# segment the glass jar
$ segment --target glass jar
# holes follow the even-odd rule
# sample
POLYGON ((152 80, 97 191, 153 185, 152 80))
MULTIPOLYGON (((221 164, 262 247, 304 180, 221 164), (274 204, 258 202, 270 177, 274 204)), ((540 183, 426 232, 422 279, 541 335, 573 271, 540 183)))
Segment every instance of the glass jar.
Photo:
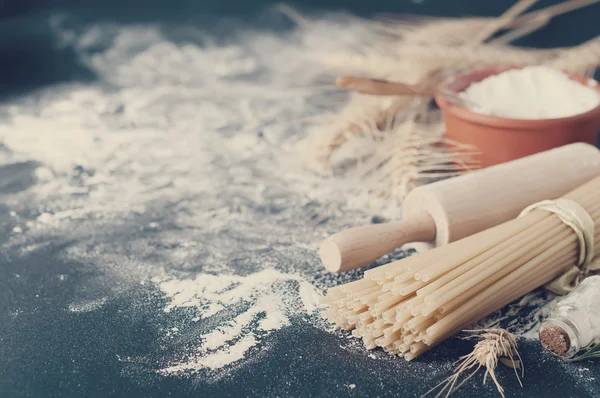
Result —
POLYGON ((578 286, 564 298, 558 302, 548 318, 540 327, 539 335, 541 344, 548 350, 561 357, 572 358, 579 350, 596 342, 600 336, 600 275, 588 277, 578 286))

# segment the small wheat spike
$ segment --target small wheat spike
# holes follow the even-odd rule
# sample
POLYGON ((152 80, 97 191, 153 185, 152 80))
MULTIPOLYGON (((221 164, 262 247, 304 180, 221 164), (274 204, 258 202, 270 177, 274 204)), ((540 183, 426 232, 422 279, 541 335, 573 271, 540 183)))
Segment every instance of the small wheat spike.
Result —
POLYGON ((507 358, 509 366, 515 368, 515 373, 522 387, 521 379, 524 377, 524 369, 521 358, 517 350, 517 345, 515 337, 510 333, 503 329, 483 329, 481 330, 467 330, 466 332, 474 334, 465 338, 468 339, 476 338, 480 340, 475 346, 472 352, 460 358, 454 374, 427 392, 423 397, 428 395, 440 387, 444 386, 435 396, 440 397, 445 391, 445 397, 448 397, 476 374, 482 367, 486 368, 483 383, 486 383, 488 376, 493 380, 501 396, 504 397, 504 390, 499 383, 495 373, 498 361, 507 358), (467 372, 471 372, 459 383, 458 383, 462 375, 467 372), (521 377, 517 371, 517 367, 521 367, 521 377))

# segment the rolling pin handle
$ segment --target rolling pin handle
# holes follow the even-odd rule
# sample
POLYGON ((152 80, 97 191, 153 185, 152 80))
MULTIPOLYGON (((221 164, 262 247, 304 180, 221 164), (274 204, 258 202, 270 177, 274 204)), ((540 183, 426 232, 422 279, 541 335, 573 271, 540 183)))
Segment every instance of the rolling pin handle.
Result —
POLYGON ((409 242, 421 242, 433 240, 436 234, 435 224, 431 216, 424 212, 398 222, 369 225, 347 229, 334 234, 323 241, 320 247, 320 255, 322 262, 326 269, 332 272, 342 272, 352 270, 370 264, 382 256, 409 242))

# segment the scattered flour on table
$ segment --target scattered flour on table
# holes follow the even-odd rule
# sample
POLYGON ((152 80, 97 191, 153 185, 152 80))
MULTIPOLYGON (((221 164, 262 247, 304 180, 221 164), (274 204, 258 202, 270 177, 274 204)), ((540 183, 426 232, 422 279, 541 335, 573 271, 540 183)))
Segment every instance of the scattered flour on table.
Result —
POLYGON ((153 279, 169 301, 163 311, 167 312, 185 308, 192 309, 195 316, 194 320, 222 317, 215 322, 206 322, 213 325, 210 330, 197 337, 200 343, 183 361, 175 361, 158 372, 162 374, 175 374, 198 371, 202 369, 218 369, 242 360, 248 352, 260 345, 264 338, 272 332, 291 325, 291 318, 300 315, 310 315, 317 309, 320 295, 312 285, 301 277, 273 269, 266 269, 246 276, 199 274, 190 279, 153 279))
POLYGON ((521 69, 514 69, 486 78, 479 82, 471 84, 465 91, 460 93, 460 97, 473 103, 470 109, 475 112, 483 114, 516 119, 546 119, 566 117, 584 113, 594 108, 600 104, 600 93, 595 88, 597 83, 592 80, 587 86, 570 79, 561 71, 542 66, 532 66, 521 69))
POLYGON ((324 183, 321 175, 280 165, 297 156, 296 142, 305 135, 305 117, 324 112, 317 99, 327 94, 310 88, 323 79, 323 69, 314 65, 341 42, 332 31, 339 31, 329 24, 280 36, 270 32, 246 31, 226 45, 200 39, 182 43, 170 37, 178 32, 149 26, 122 26, 98 23, 76 31, 57 26, 56 33, 98 77, 92 82, 68 82, 39 90, 0 105, 0 164, 30 164, 31 187, 5 197, 14 233, 0 247, 22 258, 64 244, 58 255, 70 267, 56 272, 70 275, 72 264, 86 271, 67 308, 71 313, 100 309, 99 294, 124 306, 152 277, 169 302, 161 309, 170 312, 164 338, 169 350, 156 349, 139 363, 165 364, 162 374, 192 373, 202 369, 220 369, 245 359, 268 343, 265 338, 279 329, 323 322, 315 319, 319 293, 302 275, 311 275, 319 264, 315 245, 326 235, 351 223, 365 223, 372 215, 364 211, 368 203, 357 201, 353 211, 347 211, 341 182, 324 183), (311 217, 328 222, 316 227, 311 217))
POLYGON ((79 313, 82 312, 88 312, 96 310, 102 307, 106 302, 106 298, 101 298, 101 299, 86 301, 78 303, 71 303, 68 307, 69 312, 79 313))

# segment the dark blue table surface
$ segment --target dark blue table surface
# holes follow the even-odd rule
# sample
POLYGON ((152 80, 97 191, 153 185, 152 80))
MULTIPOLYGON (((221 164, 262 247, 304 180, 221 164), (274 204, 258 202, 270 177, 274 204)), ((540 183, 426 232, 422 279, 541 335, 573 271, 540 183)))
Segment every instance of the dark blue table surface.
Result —
MULTIPOLYGON (((321 330, 308 320, 296 319, 294 325, 270 336, 268 355, 219 376, 199 374, 184 378, 156 376, 155 371, 171 348, 162 346, 162 328, 177 323, 182 314, 164 312, 165 297, 154 287, 119 281, 119 286, 99 286, 96 282, 106 270, 94 266, 94 247, 114 245, 115 256, 135 256, 141 241, 149 247, 148 255, 160 257, 161 246, 169 244, 161 233, 140 227, 154 221, 164 227, 174 240, 193 237, 203 244, 211 241, 210 230, 183 231, 177 228, 172 202, 166 199, 147 203, 146 212, 126 214, 94 224, 95 231, 84 228, 87 220, 73 220, 72 229, 85 231, 80 236, 49 231, 26 240, 20 245, 9 244, 16 221, 11 211, 17 210, 23 224, 45 212, 44 201, 28 199, 27 191, 39 182, 34 171, 40 164, 34 159, 28 162, 5 162, 0 168, 0 270, 0 397, 254 397, 361 396, 390 397, 418 396, 448 375, 451 360, 469 350, 470 344, 455 338, 411 365, 377 351, 370 356, 360 350, 344 349, 345 335, 321 330), (64 310, 76 298, 96 296, 99 291, 109 297, 104 305, 93 311, 77 313, 64 310), (73 246, 82 250, 78 260, 66 255, 73 246), (121 361, 119 357, 147 358, 145 363, 121 361)), ((51 1, 11 0, 0 2, 0 99, 4 106, 37 96, 37 90, 75 81, 85 84, 99 79, 94 69, 84 63, 74 47, 57 39, 53 25, 55 15, 62 15, 75 32, 102 21, 126 27, 153 24, 169 27, 194 26, 221 38, 246 26, 276 31, 289 29, 289 23, 264 11, 270 1, 121 0, 57 0, 51 1)), ((321 271, 315 252, 295 247, 284 235, 285 228, 308 228, 293 209, 282 210, 249 198, 239 198, 235 188, 224 185, 219 192, 186 199, 222 202, 225 207, 238 200, 245 201, 248 217, 256 223, 255 228, 281 231, 281 238, 249 236, 232 228, 229 239, 243 247, 245 239, 265 248, 260 255, 298 268, 307 277, 337 283, 321 271), (290 216, 282 222, 281 212, 290 216)), ((508 396, 531 397, 585 397, 600 396, 597 380, 600 376, 600 368, 596 362, 568 366, 542 352, 536 341, 522 342, 523 356, 529 358, 524 389, 520 388, 510 372, 500 372, 508 396)), ((513 1, 384 1, 355 2, 313 1, 295 2, 309 12, 344 8, 365 16, 375 12, 399 12, 441 15, 497 15, 513 1)), ((521 45, 546 47, 572 45, 600 34, 600 5, 562 17, 546 28, 520 41, 521 45)), ((498 397, 492 386, 482 387, 478 377, 456 395, 467 397, 498 397)), ((225 261, 236 262, 241 271, 253 265, 257 258, 239 253, 225 261)), ((313 240, 337 228, 320 225, 313 240)), ((204 258, 200 255, 189 274, 202 270, 204 258)), ((282 193, 292 204, 295 200, 288 191, 282 193)), ((72 173, 86 173, 85 165, 72 173)), ((208 243, 205 257, 211 255, 208 243)), ((6 149, 0 140, 0 151, 6 149)))

